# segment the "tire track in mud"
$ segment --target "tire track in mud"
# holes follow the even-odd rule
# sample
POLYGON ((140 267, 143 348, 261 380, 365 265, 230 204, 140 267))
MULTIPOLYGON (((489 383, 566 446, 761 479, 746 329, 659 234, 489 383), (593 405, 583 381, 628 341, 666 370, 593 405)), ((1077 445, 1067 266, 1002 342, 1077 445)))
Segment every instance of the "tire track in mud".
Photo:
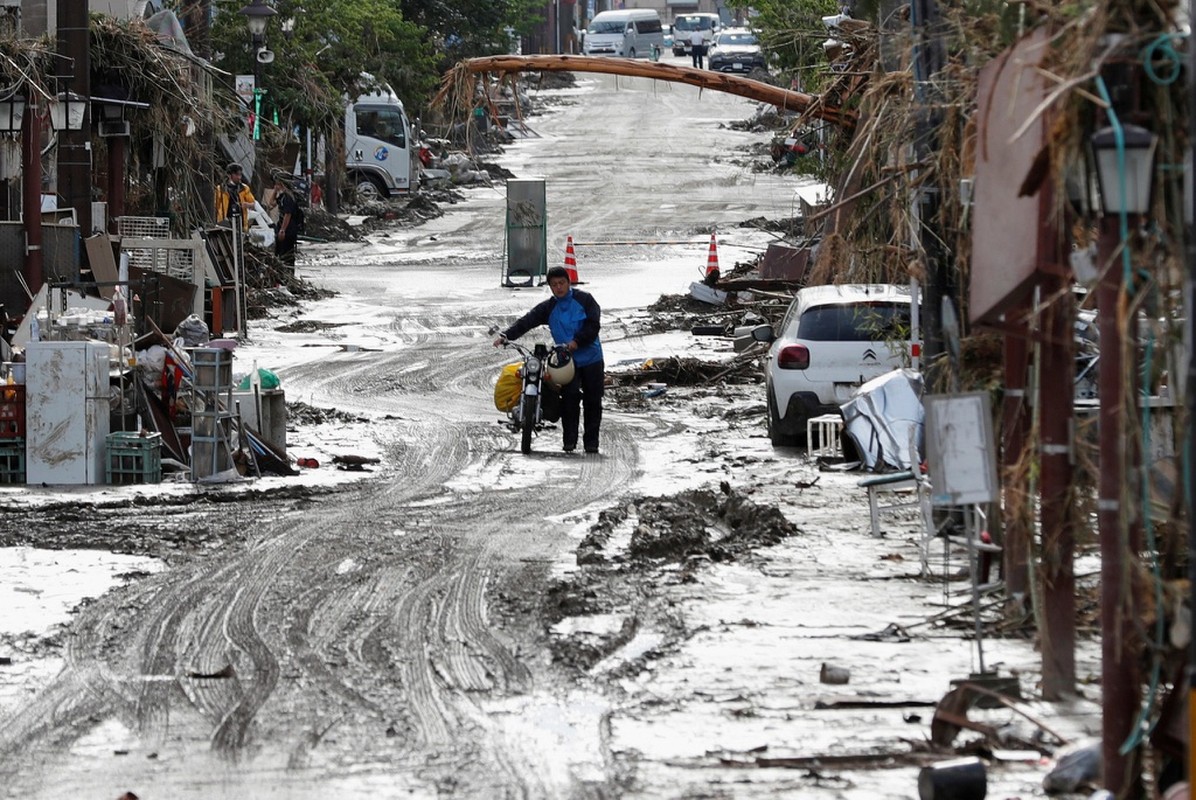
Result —
POLYGON ((416 773, 445 776, 462 788, 494 787, 501 796, 549 797, 562 790, 542 784, 543 764, 529 763, 526 748, 507 742, 477 704, 481 698, 526 692, 536 684, 533 673, 489 622, 487 591, 496 580, 545 556, 545 547, 560 535, 542 517, 565 513, 620 491, 635 472, 634 436, 614 418, 604 429, 602 457, 562 456, 552 432, 537 441, 543 451, 524 458, 511 434, 487 419, 499 416, 489 403, 495 356, 487 347, 474 347, 452 364, 445 354, 461 354, 460 341, 431 336, 430 355, 400 351, 322 362, 300 381, 328 392, 333 402, 371 396, 371 410, 400 416, 374 424, 394 461, 373 481, 284 519, 253 525, 246 547, 216 555, 132 586, 120 602, 100 603, 80 616, 66 669, 57 684, 17 715, 13 729, 25 737, 0 751, 28 755, 59 735, 68 743, 98 719, 133 719, 147 743, 179 738, 202 741, 230 762, 251 770, 248 747, 268 741, 290 753, 288 763, 305 765, 332 720, 347 718, 344 748, 361 748, 360 760, 393 763, 396 746, 416 773), (504 476, 514 467, 567 475, 568 491, 533 483, 472 491, 453 490, 449 485, 461 475, 504 476), (396 375, 411 389, 380 390, 379 376, 396 375), (123 682, 144 675, 170 679, 145 681, 131 694, 123 682), (342 576, 334 567, 348 558, 355 566, 342 576), (75 725, 64 731, 59 721, 65 708, 75 725), (230 665, 230 678, 193 677, 219 673, 230 665))

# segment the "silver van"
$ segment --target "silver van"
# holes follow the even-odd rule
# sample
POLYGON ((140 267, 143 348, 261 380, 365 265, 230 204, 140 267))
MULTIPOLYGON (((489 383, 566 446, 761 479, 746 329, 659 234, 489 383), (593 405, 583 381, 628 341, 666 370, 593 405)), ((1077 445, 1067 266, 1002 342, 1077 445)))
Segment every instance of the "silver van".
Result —
POLYGON ((708 13, 678 14, 674 21, 672 50, 674 55, 678 56, 690 53, 691 47, 690 39, 694 31, 698 30, 702 33, 705 45, 709 48, 715 35, 721 29, 721 21, 718 14, 708 13))
POLYGON ((663 47, 664 37, 663 28, 658 13, 651 9, 625 9, 600 12, 594 17, 587 28, 583 46, 583 54, 589 56, 611 56, 633 58, 647 58, 659 55, 663 47))

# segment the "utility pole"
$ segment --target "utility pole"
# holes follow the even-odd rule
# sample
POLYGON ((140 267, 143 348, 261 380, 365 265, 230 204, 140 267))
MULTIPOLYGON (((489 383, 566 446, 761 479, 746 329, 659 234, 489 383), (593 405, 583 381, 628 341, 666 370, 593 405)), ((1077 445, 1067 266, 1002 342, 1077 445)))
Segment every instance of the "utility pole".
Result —
MULTIPOLYGON (((1188 351, 1188 360, 1185 390, 1186 425, 1182 463, 1191 464, 1196 454, 1196 419, 1196 327, 1196 241, 1191 220, 1186 220, 1186 265, 1184 293, 1186 304, 1184 341, 1188 351)), ((1189 602, 1191 608, 1196 608, 1196 526, 1193 522, 1193 514, 1196 507, 1196 469, 1188 469, 1184 509, 1188 523, 1188 552, 1189 602)), ((1187 769, 1187 778, 1190 786, 1196 773, 1196 738, 1191 729, 1196 716, 1196 636, 1190 636, 1186 669, 1189 727, 1187 769)), ((1196 142, 1190 134, 1196 130, 1196 81, 1190 80, 1196 65, 1196 48, 1189 46, 1187 66, 1189 153, 1196 165, 1196 142)), ((1196 0, 1189 0, 1189 20, 1196 12, 1196 0)))
MULTIPOLYGON (((923 361, 928 391, 938 391, 942 372, 940 361, 945 352, 943 332, 943 300, 954 300, 946 253, 943 249, 941 232, 938 228, 942 196, 937 187, 924 184, 919 189, 917 202, 919 207, 915 215, 920 224, 920 240, 926 275, 924 294, 923 361)), ((938 150, 937 130, 942 118, 939 108, 940 96, 932 81, 945 64, 941 34, 941 20, 935 0, 914 0, 910 6, 914 40, 913 66, 915 79, 914 90, 918 108, 918 118, 914 144, 915 158, 919 164, 926 164, 938 150)))
MULTIPOLYGON (((92 188, 91 171, 90 102, 85 103, 82 129, 77 131, 65 130, 58 132, 59 191, 68 206, 74 208, 81 236, 88 237, 92 234, 92 188)), ((58 0, 57 39, 59 91, 69 91, 86 98, 90 98, 89 16, 88 4, 77 0, 58 0)))
MULTIPOLYGON (((204 119, 195 119, 201 144, 200 162, 197 166, 198 173, 195 186, 200 195, 199 200, 204 211, 204 223, 211 222, 214 218, 213 202, 217 185, 212 178, 219 173, 218 166, 213 163, 214 139, 211 122, 204 119)), ((182 8, 182 18, 189 45, 197 56, 206 60, 211 59, 210 15, 210 0, 184 0, 182 8)))

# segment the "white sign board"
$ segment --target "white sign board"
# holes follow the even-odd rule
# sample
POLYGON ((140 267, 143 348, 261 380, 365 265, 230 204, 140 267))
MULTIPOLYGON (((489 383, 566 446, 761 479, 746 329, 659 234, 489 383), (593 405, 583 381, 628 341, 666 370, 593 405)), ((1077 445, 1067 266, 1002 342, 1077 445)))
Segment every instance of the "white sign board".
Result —
POLYGON ((923 397, 925 412, 925 431, 932 504, 939 506, 973 505, 998 501, 1000 488, 997 477, 995 445, 989 395, 983 391, 956 395, 931 395, 923 397))

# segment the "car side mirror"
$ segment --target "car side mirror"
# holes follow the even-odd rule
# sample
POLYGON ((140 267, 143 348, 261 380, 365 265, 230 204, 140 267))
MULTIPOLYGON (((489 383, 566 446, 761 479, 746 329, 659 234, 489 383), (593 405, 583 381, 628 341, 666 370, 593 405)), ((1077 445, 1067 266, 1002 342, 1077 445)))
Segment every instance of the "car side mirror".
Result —
POLYGON ((753 328, 750 334, 752 339, 758 342, 771 343, 775 341, 776 337, 771 325, 764 324, 753 328))

